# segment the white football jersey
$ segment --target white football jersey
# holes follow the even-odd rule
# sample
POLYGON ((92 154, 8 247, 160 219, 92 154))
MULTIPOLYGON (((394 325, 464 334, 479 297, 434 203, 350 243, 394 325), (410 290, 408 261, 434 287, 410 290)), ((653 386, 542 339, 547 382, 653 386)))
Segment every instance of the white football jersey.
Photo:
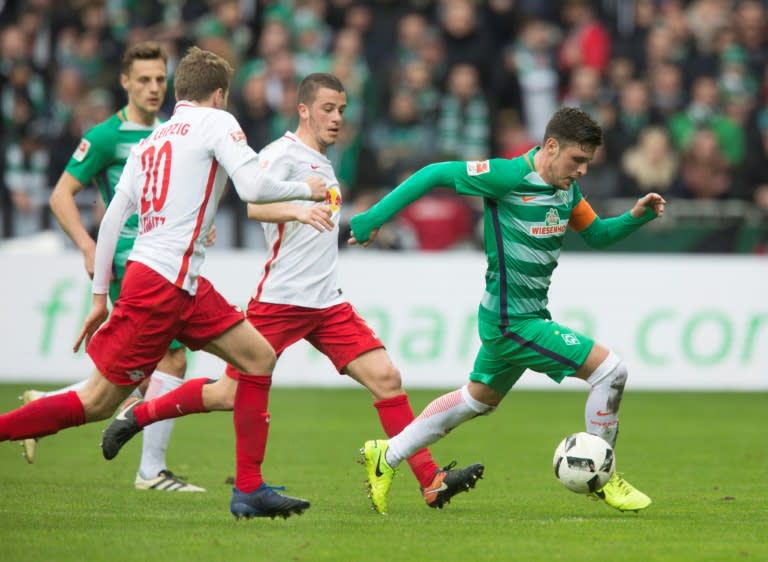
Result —
MULTIPOLYGON (((321 232, 311 226, 295 221, 280 224, 262 223, 268 247, 267 259, 254 295, 256 301, 277 304, 287 304, 310 308, 325 308, 345 301, 337 282, 339 222, 342 199, 340 188, 331 163, 323 154, 311 148, 291 132, 286 132, 284 136, 265 147, 259 154, 260 164, 275 180, 302 181, 311 176, 319 176, 325 180, 329 190, 325 203, 331 207, 334 230, 321 232)), ((296 200, 290 202, 297 205, 310 206, 322 203, 296 200)))
POLYGON ((239 124, 233 115, 223 110, 196 106, 189 102, 181 101, 176 104, 173 116, 132 149, 124 171, 116 188, 124 193, 137 205, 139 218, 139 232, 129 259, 143 263, 162 275, 172 283, 192 294, 196 293, 198 277, 205 255, 204 241, 211 225, 227 178, 248 161, 257 158, 257 154, 248 144, 239 124))

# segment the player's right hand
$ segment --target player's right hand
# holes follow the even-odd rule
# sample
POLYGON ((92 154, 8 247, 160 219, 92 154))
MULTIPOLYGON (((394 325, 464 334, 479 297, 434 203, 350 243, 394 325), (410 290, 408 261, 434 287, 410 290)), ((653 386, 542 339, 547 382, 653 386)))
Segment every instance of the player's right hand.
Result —
POLYGON ((354 234, 351 234, 348 240, 348 245, 359 245, 363 247, 369 246, 375 239, 378 233, 379 229, 378 228, 372 230, 368 239, 364 242, 360 242, 355 238, 354 234))
POLYGON ((321 232, 333 230, 334 224, 331 218, 333 213, 329 205, 314 205, 310 207, 302 207, 297 210, 297 221, 310 226, 321 232))
POLYGON ((106 319, 108 315, 108 311, 106 303, 107 295, 105 294, 101 295, 93 294, 93 304, 91 310, 86 318, 76 341, 73 347, 73 351, 77 352, 84 340, 87 348, 92 336, 106 319))
POLYGON ((316 201, 325 201, 328 193, 327 184, 323 178, 316 176, 312 176, 303 180, 310 186, 311 192, 311 200, 316 201))

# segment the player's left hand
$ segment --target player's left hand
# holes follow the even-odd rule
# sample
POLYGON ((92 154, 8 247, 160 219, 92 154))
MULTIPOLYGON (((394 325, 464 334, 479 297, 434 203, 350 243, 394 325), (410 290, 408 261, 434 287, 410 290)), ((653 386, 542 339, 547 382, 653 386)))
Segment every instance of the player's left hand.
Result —
POLYGON ((92 336, 106 319, 108 315, 106 302, 107 296, 106 294, 101 295, 93 294, 93 304, 91 310, 86 318, 76 341, 73 347, 73 352, 77 352, 84 340, 86 349, 92 336))
POLYGON ((666 201, 661 195, 652 192, 647 194, 638 200, 630 211, 631 216, 634 218, 641 218, 645 212, 646 208, 652 209, 657 218, 661 218, 664 213, 666 201))
POLYGON ((364 242, 358 242, 353 233, 348 240, 348 245, 359 245, 363 247, 369 246, 375 239, 378 233, 379 229, 373 229, 370 234, 369 238, 364 242))
POLYGON ((334 229, 334 224, 332 220, 332 211, 330 206, 326 205, 314 205, 310 207, 299 207, 296 211, 296 220, 304 224, 311 226, 320 232, 330 231, 334 229))

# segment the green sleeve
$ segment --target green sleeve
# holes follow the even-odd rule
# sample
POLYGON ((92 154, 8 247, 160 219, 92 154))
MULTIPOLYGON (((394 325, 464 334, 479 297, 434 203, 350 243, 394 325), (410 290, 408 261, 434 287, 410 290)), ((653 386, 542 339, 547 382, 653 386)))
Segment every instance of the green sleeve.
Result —
POLYGON ((455 178, 464 168, 464 162, 442 162, 428 165, 413 174, 368 210, 353 217, 350 222, 351 231, 357 242, 366 242, 370 237, 371 231, 380 227, 389 220, 401 210, 433 189, 439 187, 451 187, 455 189, 455 178))
POLYGON ((363 243, 370 238, 371 231, 382 226, 401 210, 433 189, 439 187, 449 187, 455 189, 459 194, 486 197, 494 199, 500 199, 515 188, 530 170, 522 157, 512 159, 495 159, 483 161, 452 161, 431 164, 419 170, 402 183, 369 210, 352 218, 351 223, 352 232, 356 240, 363 243))
POLYGON ((466 162, 460 172, 456 174, 456 189, 459 194, 501 199, 521 183, 524 178, 531 170, 523 156, 511 159, 493 159, 485 161, 472 161, 466 162))
POLYGON ((655 212, 650 208, 646 206, 645 213, 639 218, 633 218, 629 211, 619 216, 605 219, 598 217, 585 229, 579 233, 589 246, 596 248, 604 248, 613 244, 623 239, 635 231, 648 222, 656 218, 655 212))
POLYGON ((114 137, 103 127, 97 126, 85 133, 78 147, 70 158, 65 170, 73 176, 83 185, 88 185, 93 179, 110 165, 114 149, 114 137))

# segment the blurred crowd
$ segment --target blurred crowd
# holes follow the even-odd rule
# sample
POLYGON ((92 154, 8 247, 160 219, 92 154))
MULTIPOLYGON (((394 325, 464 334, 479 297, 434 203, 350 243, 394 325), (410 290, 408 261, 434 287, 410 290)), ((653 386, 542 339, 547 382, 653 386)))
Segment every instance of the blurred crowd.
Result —
MULTIPOLYGON (((195 44, 226 57, 236 69, 230 107, 243 126, 250 144, 257 150, 295 126, 297 81, 310 72, 325 71, 339 75, 347 90, 349 103, 343 135, 329 153, 345 192, 345 212, 350 215, 371 204, 417 168, 434 161, 512 157, 541 142, 547 118, 561 105, 579 106, 602 123, 606 135, 588 175, 579 182, 593 204, 654 191, 676 200, 741 201, 750 208, 768 214, 768 8, 763 0, 563 0, 555 3, 536 0, 68 0, 0 0, 0 103, 3 150, 0 196, 2 237, 23 236, 53 227, 47 197, 84 131, 111 115, 126 102, 119 85, 119 60, 125 46, 146 38, 161 42, 170 53, 169 76, 188 46, 195 44)), ((409 207, 380 244, 394 248, 434 250, 477 245, 478 202, 438 190, 409 207)), ((246 245, 244 209, 232 193, 223 206, 233 217, 233 236, 225 237, 232 246, 246 245)), ((174 103, 171 83, 163 113, 169 115, 174 103)))

